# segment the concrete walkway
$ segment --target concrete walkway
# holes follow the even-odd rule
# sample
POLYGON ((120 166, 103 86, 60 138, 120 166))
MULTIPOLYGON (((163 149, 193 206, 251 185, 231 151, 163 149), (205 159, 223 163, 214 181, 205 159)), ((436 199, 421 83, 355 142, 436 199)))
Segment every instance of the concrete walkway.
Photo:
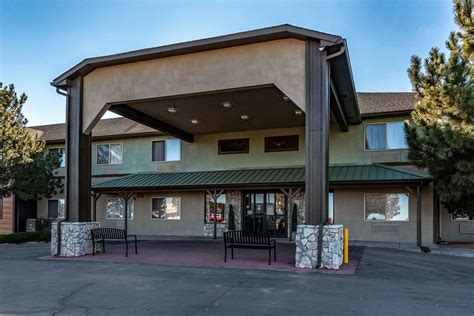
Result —
MULTIPOLYGON (((369 248, 379 248, 396 249, 405 251, 416 252, 422 252, 416 245, 416 243, 406 243, 384 242, 358 241, 353 241, 349 243, 352 246, 361 246, 369 248)), ((449 247, 449 245, 423 244, 425 246, 430 248, 432 254, 440 255, 455 256, 469 258, 474 258, 474 249, 467 248, 449 247)))
POLYGON ((366 248, 355 275, 304 274, 278 271, 211 268, 83 261, 35 260, 41 256, 48 256, 49 244, 25 245, 0 245, 0 314, 71 315, 263 315, 457 315, 474 315, 474 287, 473 260, 464 258, 433 255, 381 248, 366 248))

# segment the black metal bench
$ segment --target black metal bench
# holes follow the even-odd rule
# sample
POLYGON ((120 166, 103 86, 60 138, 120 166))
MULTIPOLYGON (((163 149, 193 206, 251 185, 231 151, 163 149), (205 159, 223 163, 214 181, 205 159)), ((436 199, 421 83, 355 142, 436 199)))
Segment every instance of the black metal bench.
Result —
POLYGON ((276 263, 276 240, 270 238, 269 233, 259 232, 228 231, 230 232, 224 232, 224 236, 225 256, 224 261, 227 262, 227 249, 230 248, 231 250, 231 258, 234 259, 234 248, 259 249, 268 250, 268 264, 271 265, 271 254, 272 248, 274 253, 274 260, 276 263))
POLYGON ((137 254, 137 239, 136 235, 126 235, 125 231, 124 229, 110 228, 97 228, 91 230, 92 241, 93 247, 93 255, 95 255, 95 247, 96 243, 102 243, 102 250, 105 254, 105 240, 121 240, 125 241, 126 249, 126 257, 128 257, 128 250, 129 238, 134 238, 135 250, 135 254, 137 254))

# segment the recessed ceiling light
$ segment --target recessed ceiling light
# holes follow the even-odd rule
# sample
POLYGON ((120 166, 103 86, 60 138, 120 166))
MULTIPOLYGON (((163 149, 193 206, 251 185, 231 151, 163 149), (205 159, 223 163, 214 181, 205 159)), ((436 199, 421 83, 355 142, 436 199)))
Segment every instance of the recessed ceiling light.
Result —
POLYGON ((167 111, 170 113, 176 113, 177 111, 176 107, 174 106, 170 106, 172 107, 168 107, 167 111))
POLYGON ((303 113, 303 111, 299 109, 297 109, 294 111, 295 115, 302 115, 303 113))
POLYGON ((198 119, 192 119, 191 122, 192 124, 197 125, 200 123, 198 119))
POLYGON ((224 108, 231 108, 232 107, 232 103, 227 101, 225 102, 222 103, 222 104, 224 108))
POLYGON ((245 114, 242 114, 241 117, 242 120, 249 120, 249 116, 245 114))
POLYGON ((283 95, 283 100, 285 101, 289 101, 290 99, 287 95, 283 95))

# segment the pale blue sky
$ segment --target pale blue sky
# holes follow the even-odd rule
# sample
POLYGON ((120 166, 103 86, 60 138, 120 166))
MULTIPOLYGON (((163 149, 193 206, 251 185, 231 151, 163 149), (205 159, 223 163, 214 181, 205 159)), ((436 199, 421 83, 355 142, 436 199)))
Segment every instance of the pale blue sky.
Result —
POLYGON ((347 38, 357 91, 407 91, 411 89, 406 73, 411 55, 416 54, 424 57, 432 46, 443 47, 450 31, 455 29, 451 0, 385 0, 273 1, 162 1, 140 0, 136 1, 110 0, 0 0, 0 81, 15 84, 18 91, 29 95, 24 111, 31 125, 65 122, 65 99, 56 93, 50 85, 51 80, 85 58, 203 38, 287 23, 342 36, 347 38))

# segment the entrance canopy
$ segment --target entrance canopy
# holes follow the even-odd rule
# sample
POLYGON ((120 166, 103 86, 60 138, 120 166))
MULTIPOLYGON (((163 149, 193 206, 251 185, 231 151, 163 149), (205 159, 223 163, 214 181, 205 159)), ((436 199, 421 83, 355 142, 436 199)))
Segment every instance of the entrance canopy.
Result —
MULTIPOLYGON (((305 185, 305 168, 301 167, 291 168, 257 169, 239 170, 210 171, 163 173, 139 173, 126 176, 94 185, 92 189, 97 192, 110 193, 125 191, 142 192, 158 190, 166 191, 181 190, 200 190, 210 188, 265 188, 300 187, 305 185)), ((355 165, 333 166, 329 167, 329 182, 335 186, 340 185, 381 184, 410 184, 427 182, 431 181, 430 176, 420 172, 377 164, 371 165, 355 165)))

